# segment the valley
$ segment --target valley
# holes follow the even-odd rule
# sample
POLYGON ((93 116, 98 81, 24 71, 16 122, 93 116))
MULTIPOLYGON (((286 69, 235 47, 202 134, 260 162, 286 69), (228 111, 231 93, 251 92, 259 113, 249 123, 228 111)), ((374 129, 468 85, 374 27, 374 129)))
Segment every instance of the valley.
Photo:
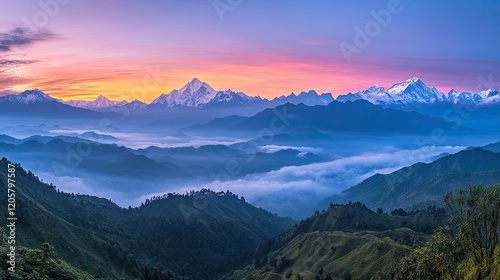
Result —
POLYGON ((500 280, 500 51, 500 1, 402 0, 372 1, 258 1, 226 0, 198 1, 29 0, 0 2, 0 280, 452 280, 500 280))

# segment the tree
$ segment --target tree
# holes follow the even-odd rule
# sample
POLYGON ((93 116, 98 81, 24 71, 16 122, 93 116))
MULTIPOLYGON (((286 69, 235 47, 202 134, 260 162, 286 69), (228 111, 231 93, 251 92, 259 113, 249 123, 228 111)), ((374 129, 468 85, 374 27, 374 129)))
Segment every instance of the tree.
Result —
POLYGON ((347 270, 343 272, 341 276, 343 280, 351 280, 352 278, 352 277, 349 271, 347 270))
POLYGON ((499 243, 500 225, 500 185, 496 185, 488 188, 477 186, 470 187, 464 190, 459 190, 455 193, 448 193, 445 197, 445 205, 452 212, 453 218, 457 225, 458 236, 461 245, 463 249, 472 253, 474 264, 484 269, 480 272, 480 277, 489 275, 491 271, 496 250, 500 247, 499 243))
POLYGON ((437 229, 435 234, 425 243, 425 245, 414 250, 408 255, 401 260, 398 270, 394 278, 397 279, 442 279, 446 276, 454 276, 457 263, 462 257, 462 251, 457 247, 457 243, 450 231, 450 228, 446 227, 442 227, 437 229))
POLYGON ((400 208, 396 209, 395 208, 392 212, 391 210, 391 215, 396 216, 406 216, 407 214, 407 213, 404 209, 400 208))
POLYGON ((383 209, 381 208, 377 208, 377 214, 383 214, 383 209))
POLYGON ((318 271, 318 275, 323 275, 323 271, 324 272, 323 268, 319 268, 321 269, 318 271))
POLYGON ((445 197, 445 204, 451 215, 454 227, 439 228, 425 244, 413 250, 400 261, 393 274, 395 279, 500 279, 500 246, 499 242, 500 226, 500 184, 487 188, 475 186, 459 190, 454 193, 448 193, 445 197))
POLYGON ((43 243, 41 247, 40 248, 40 270, 39 272, 41 276, 45 276, 49 268, 52 255, 53 247, 48 243, 43 243))

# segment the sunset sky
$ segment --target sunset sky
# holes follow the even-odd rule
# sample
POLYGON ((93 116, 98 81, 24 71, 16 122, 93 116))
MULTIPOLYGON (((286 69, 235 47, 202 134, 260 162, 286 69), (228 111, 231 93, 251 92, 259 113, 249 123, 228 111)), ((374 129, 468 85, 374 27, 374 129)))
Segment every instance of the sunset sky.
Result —
POLYGON ((447 92, 452 88, 459 91, 468 91, 500 86, 500 1, 485 0, 471 1, 434 1, 388 0, 380 1, 302 0, 275 1, 263 0, 180 0, 176 1, 160 0, 24 0, 26 1, 0 1, 0 91, 22 91, 27 89, 38 88, 55 97, 66 99, 93 99, 101 94, 116 100, 129 100, 138 99, 149 102, 159 95, 181 87, 195 77, 208 83, 217 90, 231 89, 268 98, 313 89, 319 92, 330 92, 335 95, 362 90, 376 83, 386 87, 414 76, 420 77, 426 84, 447 92), (370 33, 369 42, 355 43, 356 28, 370 33), (347 44, 358 50, 347 60, 341 46, 347 44))

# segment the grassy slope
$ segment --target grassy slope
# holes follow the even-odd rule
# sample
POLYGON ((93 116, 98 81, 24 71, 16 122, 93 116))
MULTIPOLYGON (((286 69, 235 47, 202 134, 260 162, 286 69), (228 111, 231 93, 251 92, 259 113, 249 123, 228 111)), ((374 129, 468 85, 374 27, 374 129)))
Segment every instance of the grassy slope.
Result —
POLYGON ((255 262, 225 277, 230 280, 243 279, 313 279, 322 273, 320 280, 329 276, 333 279, 342 279, 347 271, 354 279, 369 279, 381 271, 386 271, 393 264, 394 260, 408 252, 413 244, 426 239, 428 235, 417 230, 428 228, 421 224, 429 224, 429 227, 434 228, 445 221, 446 217, 439 211, 424 212, 405 217, 394 217, 375 213, 358 203, 354 203, 346 205, 335 205, 326 211, 315 215, 301 222, 285 233, 261 244, 258 257, 255 262), (406 227, 411 226, 415 231, 406 227))
POLYGON ((293 279, 298 279, 296 275, 300 275, 302 279, 312 279, 322 271, 321 275, 330 276, 334 279, 340 279, 346 270, 357 279, 368 279, 376 274, 381 268, 389 266, 393 260, 409 251, 409 247, 398 243, 387 237, 382 238, 375 233, 321 232, 317 231, 296 236, 293 240, 277 251, 272 253, 268 258, 277 258, 277 266, 266 264, 262 267, 249 266, 232 274, 228 279, 285 279, 287 274, 293 279), (282 264, 283 258, 290 260, 290 265, 282 264))

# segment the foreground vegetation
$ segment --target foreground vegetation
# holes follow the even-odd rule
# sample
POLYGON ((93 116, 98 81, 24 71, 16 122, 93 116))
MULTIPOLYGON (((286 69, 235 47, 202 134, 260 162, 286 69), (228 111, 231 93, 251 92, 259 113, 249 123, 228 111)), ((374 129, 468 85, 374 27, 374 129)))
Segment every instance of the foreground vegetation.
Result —
MULTIPOLYGON (((66 193, 57 190, 55 186, 41 182, 35 175, 16 164, 16 245, 34 249, 47 242, 54 247, 53 252, 62 260, 80 270, 104 279, 142 279, 153 280, 176 279, 213 279, 235 268, 241 263, 250 259, 259 243, 281 233, 292 225, 292 220, 279 217, 269 212, 246 203, 244 199, 230 192, 215 192, 208 190, 194 191, 187 194, 167 194, 149 199, 140 207, 125 209, 120 207, 108 200, 90 196, 66 193)), ((7 197, 7 161, 4 157, 0 162, 0 197, 7 197)), ((7 217, 7 207, 0 207, 0 217, 7 217)), ((5 271, 8 267, 6 262, 1 262, 0 269, 5 271)), ((6 228, 6 219, 0 219, 0 227, 6 228)), ((31 261, 26 266, 34 265, 31 261)))
POLYGON ((6 243, 3 239, 0 242, 0 260, 1 264, 0 273, 0 279, 25 280, 50 280, 54 279, 63 280, 91 280, 98 279, 87 273, 75 268, 67 262, 56 257, 53 251, 53 247, 47 243, 45 243, 39 248, 33 249, 29 249, 25 247, 18 247, 16 253, 17 258, 16 263, 15 273, 10 273, 4 266, 8 260, 7 254, 8 252, 8 247, 6 243))
POLYGON ((472 187, 447 194, 445 200, 446 209, 431 206, 424 210, 407 212, 402 209, 395 209, 390 216, 380 210, 375 213, 358 202, 345 205, 331 205, 327 211, 317 212, 311 217, 301 222, 284 234, 269 240, 261 244, 253 264, 249 265, 226 276, 226 279, 236 280, 267 279, 302 279, 307 280, 356 279, 500 279, 500 184, 488 188, 472 187))
POLYGON ((413 250, 401 260, 396 269, 394 275, 394 279, 500 279, 500 184, 487 188, 476 186, 445 195, 445 203, 453 219, 450 227, 441 227, 437 229, 435 234, 423 245, 413 250))
MULTIPOLYGON (((449 193, 444 198, 445 209, 430 205, 424 209, 409 211, 398 208, 386 213, 380 208, 374 212, 361 203, 334 204, 291 227, 291 221, 254 207, 232 193, 203 190, 186 194, 168 194, 148 199, 142 207, 122 209, 106 199, 60 192, 52 185, 44 184, 33 174, 16 164, 16 212, 19 218, 16 274, 7 273, 7 249, 4 238, 0 238, 0 279, 142 279, 146 280, 201 279, 301 279, 305 280, 358 279, 500 279, 500 184, 487 188, 475 186, 449 193)), ((0 161, 0 195, 6 197, 5 170, 6 158, 0 161)), ((5 208, 0 210, 1 215, 6 217, 5 208)), ((0 226, 5 227, 5 220, 0 220, 0 226)))

